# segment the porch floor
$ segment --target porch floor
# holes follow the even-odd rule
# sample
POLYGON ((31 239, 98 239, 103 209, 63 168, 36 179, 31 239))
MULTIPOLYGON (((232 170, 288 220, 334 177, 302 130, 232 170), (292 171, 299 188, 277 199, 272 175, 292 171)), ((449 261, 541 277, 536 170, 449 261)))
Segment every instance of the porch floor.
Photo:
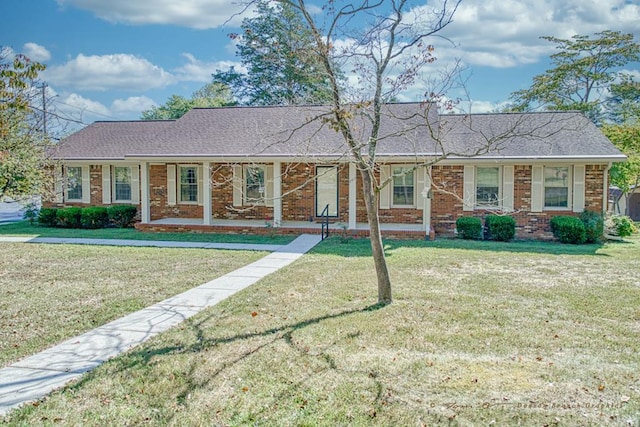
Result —
MULTIPOLYGON (((204 225, 203 218, 163 218, 165 219, 154 220, 146 224, 138 223, 135 227, 142 230, 159 231, 186 231, 242 233, 251 234, 264 234, 268 232, 275 232, 279 234, 300 234, 304 233, 321 234, 322 224, 318 222, 302 221, 282 221, 278 228, 270 227, 271 222, 262 220, 229 220, 213 219, 210 225, 204 225)), ((382 223, 381 229, 383 236, 389 236, 415 239, 426 237, 421 224, 382 223)), ((355 229, 344 229, 344 223, 329 223, 330 233, 342 234, 346 233, 350 235, 361 237, 368 236, 369 232, 369 227, 367 223, 358 223, 355 229)))

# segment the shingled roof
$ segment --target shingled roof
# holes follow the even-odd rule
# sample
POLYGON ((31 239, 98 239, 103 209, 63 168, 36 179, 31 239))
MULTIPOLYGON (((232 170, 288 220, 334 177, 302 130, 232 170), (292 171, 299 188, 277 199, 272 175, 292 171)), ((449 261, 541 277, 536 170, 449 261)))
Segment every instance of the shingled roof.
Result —
MULTIPOLYGON (((234 107, 193 109, 176 121, 149 121, 97 122, 65 138, 59 146, 56 157, 69 161, 78 160, 111 160, 173 158, 220 158, 243 157, 270 158, 290 157, 303 158, 341 158, 347 153, 343 139, 323 118, 329 117, 331 110, 325 106, 288 106, 284 107, 234 107)), ((460 115, 439 115, 432 105, 417 103, 384 105, 377 155, 384 157, 426 156, 440 154, 444 148, 452 157, 515 158, 575 158, 596 157, 608 161, 623 160, 624 156, 611 143, 586 117, 576 112, 460 115)), ((372 127, 365 115, 355 115, 351 125, 357 139, 365 140, 372 127)))

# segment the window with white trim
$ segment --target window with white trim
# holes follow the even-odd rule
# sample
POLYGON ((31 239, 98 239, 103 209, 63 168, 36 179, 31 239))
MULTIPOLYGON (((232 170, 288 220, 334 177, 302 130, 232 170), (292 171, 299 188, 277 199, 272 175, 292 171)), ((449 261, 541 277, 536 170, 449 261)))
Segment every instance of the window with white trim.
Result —
POLYGON ((500 206, 501 194, 501 167, 480 167, 476 167, 476 198, 475 205, 479 207, 494 207, 496 208, 500 206))
POLYGON ((113 169, 113 186, 114 202, 130 202, 132 198, 132 191, 131 187, 132 171, 130 166, 123 167, 115 166, 113 169))
POLYGON ((571 180, 571 168, 568 166, 554 166, 552 167, 544 166, 544 208, 569 208, 571 195, 570 196, 571 180))
POLYGON ((179 201, 182 203, 198 203, 198 175, 197 166, 179 166, 179 201))
POLYGON ((397 166, 392 167, 393 185, 392 207, 415 207, 415 175, 413 167, 397 166))
POLYGON ((244 195, 245 197, 244 204, 265 204, 265 199, 266 188, 265 185, 265 169, 263 166, 247 165, 244 170, 244 195))
POLYGON ((82 167, 78 166, 66 166, 67 200, 72 201, 79 201, 83 200, 83 191, 82 184, 83 180, 82 167))

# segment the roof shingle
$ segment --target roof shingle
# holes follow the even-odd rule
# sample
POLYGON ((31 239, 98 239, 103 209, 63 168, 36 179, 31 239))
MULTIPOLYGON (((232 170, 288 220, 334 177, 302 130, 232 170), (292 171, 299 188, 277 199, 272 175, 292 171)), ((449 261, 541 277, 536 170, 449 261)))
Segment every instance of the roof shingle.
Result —
MULTIPOLYGON (((59 146, 56 157, 67 160, 124 160, 128 158, 159 158, 292 157, 302 158, 317 157, 344 157, 347 152, 342 135, 335 131, 325 119, 330 117, 331 109, 325 106, 289 106, 285 107, 229 107, 191 110, 180 119, 172 121, 97 122, 64 139, 59 146)), ((602 133, 582 114, 575 112, 457 115, 439 115, 431 104, 406 103, 384 105, 377 152, 377 156, 426 156, 438 154, 445 150, 453 157, 512 158, 558 158, 596 157, 621 160, 625 158, 602 133)), ((351 122, 354 138, 365 142, 372 129, 367 114, 356 114, 351 122)))

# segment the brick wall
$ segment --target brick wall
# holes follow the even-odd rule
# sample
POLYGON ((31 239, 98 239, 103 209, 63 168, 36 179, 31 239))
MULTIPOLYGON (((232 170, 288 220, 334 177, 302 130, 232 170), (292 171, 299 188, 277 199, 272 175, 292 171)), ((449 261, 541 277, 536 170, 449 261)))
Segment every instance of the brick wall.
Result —
MULTIPOLYGON (((470 215, 482 218, 492 211, 484 210, 464 211, 462 202, 458 196, 463 195, 463 165, 435 165, 432 169, 432 179, 431 222, 437 236, 453 236, 457 218, 470 215)), ((300 163, 281 163, 282 183, 282 203, 283 221, 317 221, 315 214, 315 165, 300 163)), ((549 222, 552 217, 558 215, 580 215, 564 210, 531 213, 531 165, 515 165, 514 170, 514 207, 518 238, 551 238, 549 222)), ((273 218, 273 208, 266 206, 233 207, 232 166, 225 164, 212 164, 211 186, 213 206, 212 213, 214 218, 236 220, 269 220, 273 218)), ((194 204, 179 204, 167 206, 167 166, 163 164, 149 166, 150 200, 151 220, 166 218, 203 218, 203 206, 194 204)), ((585 209, 598 212, 603 212, 603 194, 606 165, 587 165, 585 175, 585 209)), ((380 209, 380 222, 387 223, 421 224, 423 220, 422 210, 406 208, 380 209)), ((340 165, 338 173, 338 216, 330 221, 348 223, 349 169, 347 165, 340 165)), ((102 206, 102 165, 90 165, 90 192, 92 205, 102 206)), ((366 223, 367 217, 363 199, 362 180, 358 171, 356 182, 357 205, 356 216, 358 222, 366 223)), ((59 204, 46 202, 44 206, 85 206, 81 203, 69 203, 59 204)))
POLYGON ((223 164, 211 164, 211 181, 213 209, 212 210, 213 218, 217 219, 238 220, 271 220, 273 217, 273 207, 261 205, 233 206, 233 169, 231 165, 223 164))
POLYGON ((458 217, 471 214, 471 212, 463 212, 463 201, 453 195, 463 196, 463 166, 435 165, 432 169, 431 175, 432 179, 431 223, 437 235, 451 236, 454 234, 455 224, 458 217))
MULTIPOLYGON (((454 234, 456 219, 462 216, 472 216, 483 218, 492 211, 486 210, 463 211, 462 201, 448 192, 463 196, 463 166, 445 166, 437 165, 432 168, 432 177, 434 185, 432 203, 432 225, 437 235, 444 236, 450 236, 454 234)), ((515 165, 514 170, 514 212, 513 216, 516 220, 516 238, 526 238, 547 239, 551 237, 549 221, 553 216, 564 215, 571 215, 578 216, 580 214, 565 210, 545 210, 541 212, 530 212, 531 206, 531 165, 515 165)), ((606 167, 602 165, 588 165, 586 169, 585 182, 585 209, 599 212, 603 212, 603 192, 606 167)))

